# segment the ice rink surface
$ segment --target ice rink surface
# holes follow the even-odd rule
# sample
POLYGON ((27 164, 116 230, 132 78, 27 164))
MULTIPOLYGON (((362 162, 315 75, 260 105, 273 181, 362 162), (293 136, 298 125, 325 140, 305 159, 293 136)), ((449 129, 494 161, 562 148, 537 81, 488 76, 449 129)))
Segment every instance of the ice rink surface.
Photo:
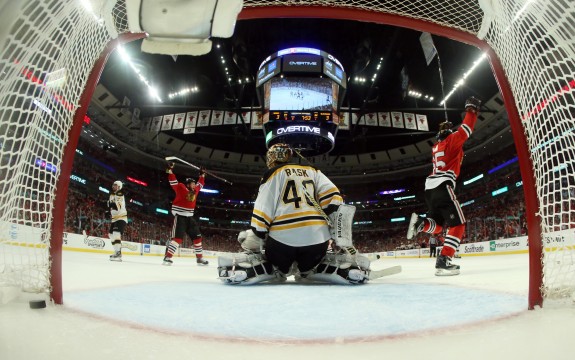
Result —
POLYGON ((292 281, 282 284, 264 284, 248 287, 222 285, 217 278, 216 259, 211 259, 208 267, 198 267, 193 259, 176 258, 173 267, 162 266, 160 257, 125 256, 122 263, 109 262, 108 255, 70 252, 63 252, 64 305, 30 310, 27 301, 16 301, 0 306, 0 360, 55 359, 251 359, 359 359, 574 359, 575 353, 570 342, 575 332, 575 306, 527 310, 528 255, 468 257, 455 261, 462 266, 462 275, 451 277, 434 277, 434 259, 388 259, 372 262, 373 270, 402 264, 403 273, 371 281, 368 285, 348 286, 300 284, 292 281))

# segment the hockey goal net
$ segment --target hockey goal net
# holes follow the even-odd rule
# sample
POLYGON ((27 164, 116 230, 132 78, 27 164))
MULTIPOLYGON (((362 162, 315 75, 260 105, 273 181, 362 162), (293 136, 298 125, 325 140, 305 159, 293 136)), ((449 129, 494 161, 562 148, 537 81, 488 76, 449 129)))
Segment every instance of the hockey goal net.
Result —
MULTIPOLYGON (((452 1, 438 0, 348 0, 344 1, 312 0, 269 1, 263 0, 246 0, 239 20, 279 17, 326 18, 357 20, 406 27, 447 37, 479 47, 487 53, 505 101, 521 167, 529 235, 531 276, 529 307, 542 304, 543 299, 572 298, 575 285, 575 180, 573 176, 575 161, 575 31, 574 26, 575 3, 567 1, 491 0, 452 1)), ((142 36, 128 33, 125 0, 26 0, 7 2, 0 10, 0 192, 0 287, 11 287, 34 292, 49 292, 56 303, 62 303, 61 274, 61 251, 63 239, 65 202, 72 163, 85 112, 107 56, 118 43, 142 36)))

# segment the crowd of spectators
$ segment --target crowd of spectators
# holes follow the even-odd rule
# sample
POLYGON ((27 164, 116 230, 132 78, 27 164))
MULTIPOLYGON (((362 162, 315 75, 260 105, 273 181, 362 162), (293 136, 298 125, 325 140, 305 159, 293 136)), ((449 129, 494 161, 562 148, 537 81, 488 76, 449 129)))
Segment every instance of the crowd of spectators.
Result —
MULTIPOLYGON (((66 231, 77 233, 84 231, 92 236, 107 237, 109 226, 109 211, 106 206, 107 195, 98 189, 104 187, 110 188, 113 181, 130 176, 146 181, 147 187, 131 184, 126 185, 129 222, 123 240, 164 245, 171 235, 172 215, 155 212, 157 208, 169 211, 173 193, 167 182, 163 169, 152 170, 141 164, 136 164, 84 142, 79 142, 85 156, 76 156, 73 171, 97 186, 89 187, 71 180, 65 226, 66 231), (118 169, 129 171, 121 174, 118 169)), ((458 184, 457 190, 468 222, 463 242, 471 242, 525 235, 526 231, 522 188, 518 185, 521 180, 516 162, 491 174, 486 174, 489 169, 512 158, 514 153, 512 148, 507 148, 497 157, 491 157, 489 161, 466 165, 463 179, 469 179, 479 174, 484 174, 483 178, 469 185, 458 184), (508 191, 496 196, 492 195, 491 191, 508 186, 508 191)), ((423 184, 426 173, 419 178, 397 181, 389 181, 358 187, 344 194, 346 201, 357 206, 354 229, 354 243, 360 252, 376 252, 427 246, 427 234, 420 234, 413 242, 405 239, 407 219, 412 212, 424 213, 426 209, 424 204, 423 184), (379 190, 399 188, 401 184, 414 184, 405 192, 415 196, 402 201, 393 200, 398 195, 380 195, 379 190)), ((236 240, 238 232, 249 226, 253 197, 245 194, 255 194, 257 189, 235 184, 234 191, 230 188, 221 195, 200 194, 196 210, 204 241, 203 247, 208 250, 227 251, 239 251, 240 247, 236 240)), ((186 239, 183 246, 191 247, 190 240, 186 239)))

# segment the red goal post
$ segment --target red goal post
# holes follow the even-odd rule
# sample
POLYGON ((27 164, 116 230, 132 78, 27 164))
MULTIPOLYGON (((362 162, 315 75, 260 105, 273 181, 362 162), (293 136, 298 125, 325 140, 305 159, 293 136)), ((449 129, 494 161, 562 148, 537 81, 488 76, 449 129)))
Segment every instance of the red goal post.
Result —
MULTIPOLYGON (((238 20, 280 17, 348 19, 404 27, 447 37, 480 48, 487 54, 504 99, 519 159, 524 188, 530 250, 530 285, 528 307, 541 306, 544 299, 571 298, 575 285, 574 253, 575 241, 571 229, 575 224, 575 183, 572 179, 575 144, 574 128, 575 46, 572 27, 575 4, 558 0, 542 2, 527 2, 522 0, 484 1, 411 0, 285 1, 246 0, 238 20), (548 246, 549 239, 559 239, 548 246)), ((117 44, 143 37, 128 32, 125 0, 86 0, 92 7, 88 11, 79 0, 25 0, 7 3, 0 11, 0 50, 0 139, 0 296, 3 286, 34 292, 49 292, 55 303, 62 303, 61 254, 67 191, 76 146, 87 107, 107 58, 117 44)))

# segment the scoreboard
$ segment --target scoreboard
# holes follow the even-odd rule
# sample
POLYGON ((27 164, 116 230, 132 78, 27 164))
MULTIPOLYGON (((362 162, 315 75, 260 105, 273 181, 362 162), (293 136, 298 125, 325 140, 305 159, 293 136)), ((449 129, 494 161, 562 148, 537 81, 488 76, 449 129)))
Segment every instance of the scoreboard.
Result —
POLYGON ((256 90, 262 106, 263 129, 267 147, 280 142, 288 144, 297 149, 305 156, 313 156, 327 153, 333 149, 339 121, 338 112, 346 87, 346 75, 340 62, 333 56, 317 49, 300 47, 281 50, 267 57, 261 64, 256 77, 256 90))
POLYGON ((333 113, 329 111, 315 111, 311 112, 301 111, 270 111, 269 121, 279 121, 308 122, 333 122, 333 113))

